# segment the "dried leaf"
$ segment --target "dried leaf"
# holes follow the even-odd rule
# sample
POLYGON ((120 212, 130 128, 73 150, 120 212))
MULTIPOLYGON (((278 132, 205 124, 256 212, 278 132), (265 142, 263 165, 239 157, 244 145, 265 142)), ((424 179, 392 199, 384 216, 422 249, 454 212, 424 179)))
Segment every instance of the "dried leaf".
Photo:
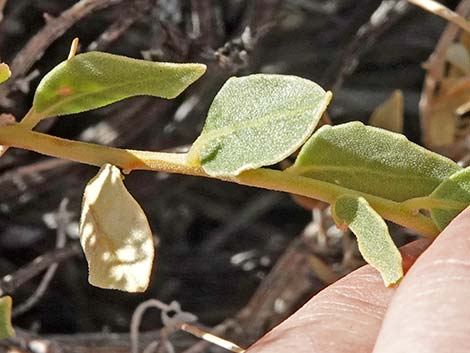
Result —
POLYGON ((378 107, 374 111, 371 116, 369 122, 370 125, 382 128, 391 131, 399 133, 403 132, 404 114, 404 100, 402 92, 399 90, 395 90, 389 98, 383 103, 378 107))
POLYGON ((425 137, 429 144, 434 148, 439 147, 448 146, 454 143, 457 131, 457 126, 459 119, 457 110, 469 101, 470 93, 470 77, 464 78, 458 79, 444 79, 441 83, 441 88, 440 95, 434 99, 430 105, 430 110, 427 123, 428 128, 425 132, 427 136, 425 137))
POLYGON ((433 55, 433 65, 429 70, 420 105, 423 132, 423 141, 427 147, 444 154, 459 158, 463 152, 456 142, 459 137, 461 121, 459 115, 465 114, 470 95, 470 78, 469 74, 470 64, 470 37, 469 33, 462 32, 458 43, 447 43, 447 48, 439 47, 433 55), (444 50, 445 61, 440 59, 444 50))
POLYGON ((451 64, 459 69, 463 74, 470 75, 470 55, 467 49, 463 44, 459 43, 452 43, 447 49, 446 53, 446 57, 447 61, 451 63, 451 64))
POLYGON ((100 170, 96 176, 90 180, 85 189, 82 205, 82 211, 80 223, 80 239, 89 267, 89 283, 98 287, 123 290, 130 292, 142 292, 148 287, 154 255, 153 236, 144 212, 136 201, 125 188, 120 170, 112 165, 106 164, 100 170))

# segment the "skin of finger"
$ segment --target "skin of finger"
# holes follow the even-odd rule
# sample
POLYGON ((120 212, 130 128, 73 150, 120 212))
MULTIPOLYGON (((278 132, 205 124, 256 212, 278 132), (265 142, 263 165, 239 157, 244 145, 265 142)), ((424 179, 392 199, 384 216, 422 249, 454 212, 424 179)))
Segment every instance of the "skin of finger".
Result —
POLYGON ((400 285, 391 303, 384 320, 382 328, 378 337, 374 353, 399 353, 404 352, 437 353, 457 353, 470 352, 470 208, 467 208, 450 224, 416 262, 400 285))
MULTIPOLYGON (((371 353, 389 302, 395 292, 395 288, 386 288, 379 273, 370 266, 365 266, 350 274, 324 290, 314 297, 295 313, 281 324, 275 328, 249 349, 246 353, 255 353, 259 352, 268 353, 282 352, 311 353, 371 353)), ((421 239, 405 246, 401 250, 404 261, 405 270, 409 267, 429 244, 429 240, 421 239)))

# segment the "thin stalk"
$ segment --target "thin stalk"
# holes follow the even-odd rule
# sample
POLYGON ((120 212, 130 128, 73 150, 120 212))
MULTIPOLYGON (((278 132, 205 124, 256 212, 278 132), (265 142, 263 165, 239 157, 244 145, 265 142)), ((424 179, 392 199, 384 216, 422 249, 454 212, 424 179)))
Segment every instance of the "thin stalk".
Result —
MULTIPOLYGON (((33 129, 41 119, 42 117, 36 113, 35 112, 33 108, 31 108, 19 123, 20 124, 25 128, 28 129, 33 129)), ((1 157, 7 152, 9 147, 0 145, 0 157, 1 157)))
POLYGON ((337 185, 303 176, 294 175, 286 172, 264 168, 244 172, 235 178, 229 180, 240 184, 273 190, 286 192, 312 198, 333 204, 339 195, 348 194, 355 195, 364 197, 376 212, 386 219, 413 230, 426 237, 433 238, 437 236, 439 232, 437 228, 431 219, 410 208, 406 207, 403 203, 397 202, 354 190, 348 189, 337 185))
POLYGON ((402 204, 407 208, 417 210, 423 209, 427 210, 431 210, 435 208, 443 208, 448 209, 461 210, 465 208, 467 204, 462 202, 450 200, 446 200, 435 198, 431 195, 430 196, 418 197, 406 200, 402 204))
POLYGON ((127 173, 133 170, 147 170, 194 175, 202 175, 205 173, 199 168, 186 165, 185 154, 179 154, 121 149, 82 142, 64 139, 45 134, 32 131, 23 128, 20 124, 4 127, 0 127, 0 144, 30 150, 46 155, 78 162, 99 167, 104 164, 109 163, 117 166, 127 173))
MULTIPOLYGON (((19 124, 11 126, 0 127, 0 144, 34 151, 42 154, 96 166, 101 166, 106 163, 116 165, 126 173, 136 170, 147 170, 210 177, 202 168, 188 163, 186 154, 165 153, 114 148, 88 143, 64 139, 28 130, 19 124)), ((317 199, 332 204, 340 194, 350 194, 363 196, 380 215, 393 222, 409 228, 427 237, 434 237, 439 233, 432 220, 404 204, 372 195, 345 188, 331 183, 272 169, 261 168, 244 172, 237 176, 231 177, 216 177, 219 179, 244 185, 291 193, 317 199)))
POLYGON ((42 114, 37 114, 39 113, 35 112, 34 108, 31 108, 19 123, 22 127, 28 129, 32 129, 41 121, 43 117, 42 114))

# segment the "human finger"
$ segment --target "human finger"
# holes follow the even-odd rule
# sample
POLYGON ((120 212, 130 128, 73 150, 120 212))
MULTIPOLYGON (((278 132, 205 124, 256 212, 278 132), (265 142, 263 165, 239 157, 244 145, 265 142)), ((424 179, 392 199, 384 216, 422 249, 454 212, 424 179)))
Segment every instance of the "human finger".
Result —
MULTIPOLYGON (((275 328, 248 350, 249 353, 282 353, 291 351, 298 353, 352 353, 371 352, 381 325, 387 307, 395 291, 395 288, 386 288, 379 273, 370 266, 365 266, 350 274, 324 290, 314 297, 294 314, 281 324, 275 328)), ((405 270, 409 267, 429 244, 429 240, 421 239, 401 248, 405 270)))
POLYGON ((470 208, 467 208, 449 225, 415 263, 398 288, 385 317, 376 345, 374 352, 379 353, 424 352, 455 353, 470 352, 470 307, 469 303, 470 293, 470 208))

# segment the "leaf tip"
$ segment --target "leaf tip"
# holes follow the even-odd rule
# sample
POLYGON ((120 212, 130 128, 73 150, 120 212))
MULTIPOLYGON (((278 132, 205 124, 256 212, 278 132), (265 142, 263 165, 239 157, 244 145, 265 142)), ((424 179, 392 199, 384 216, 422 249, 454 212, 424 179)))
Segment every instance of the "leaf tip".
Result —
POLYGON ((195 82, 206 73, 207 67, 205 64, 197 63, 191 63, 189 64, 183 64, 187 68, 189 72, 186 73, 187 81, 186 87, 180 90, 171 97, 169 98, 175 98, 184 91, 187 87, 195 82))
POLYGON ((333 97, 333 95, 332 91, 329 91, 329 90, 325 92, 325 97, 326 107, 330 103, 333 97))
POLYGON ((196 63, 195 65, 194 63, 195 69, 195 70, 201 77, 207 70, 207 66, 204 64, 196 63))
POLYGON ((366 199, 360 196, 344 194, 336 199, 332 212, 336 223, 347 223, 357 239, 359 251, 366 262, 379 271, 385 285, 389 287, 398 282, 403 276, 402 256, 393 241, 388 231, 388 228, 385 222, 380 216, 368 203, 366 199))
POLYGON ((401 280, 402 280, 404 275, 403 270, 401 272, 397 271, 393 276, 388 276, 382 273, 381 274, 383 281, 386 287, 393 287, 399 284, 401 280))

